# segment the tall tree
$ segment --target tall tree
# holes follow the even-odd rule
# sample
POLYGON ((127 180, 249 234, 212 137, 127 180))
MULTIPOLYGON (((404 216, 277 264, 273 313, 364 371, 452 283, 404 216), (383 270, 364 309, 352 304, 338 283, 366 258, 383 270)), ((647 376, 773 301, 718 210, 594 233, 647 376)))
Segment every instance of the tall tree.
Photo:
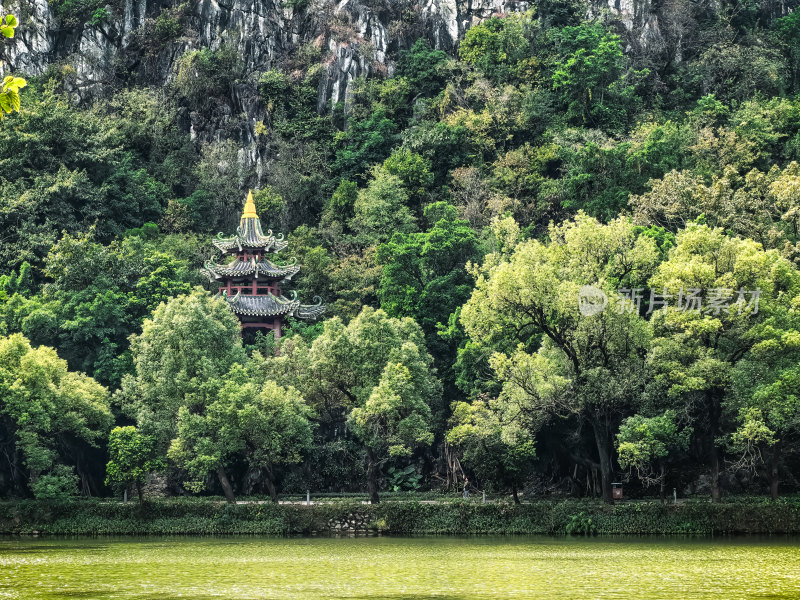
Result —
POLYGON ((574 221, 550 227, 548 244, 533 240, 520 243, 508 259, 489 255, 485 269, 479 273, 476 289, 462 311, 462 322, 471 338, 499 348, 490 361, 503 384, 502 397, 520 407, 520 413, 537 413, 551 417, 572 415, 593 431, 604 500, 611 501, 612 435, 642 389, 646 356, 651 336, 648 323, 638 314, 636 304, 629 306, 620 299, 614 300, 618 290, 642 287, 656 266, 658 253, 652 238, 636 235, 634 228, 625 218, 604 225, 580 213, 574 221), (593 296, 592 309, 579 310, 579 297, 593 296))
POLYGON ((461 402, 455 403, 450 422, 452 426, 447 433, 447 441, 463 453, 462 463, 478 476, 484 487, 488 484, 502 489, 510 487, 515 502, 520 503, 518 491, 531 471, 536 454, 531 424, 520 421, 516 407, 506 403, 501 399, 477 399, 473 403, 461 402))
POLYGON ((433 427, 431 414, 436 415, 441 409, 441 385, 436 376, 432 357, 427 353, 423 332, 411 318, 391 318, 383 311, 366 307, 346 326, 336 317, 325 322, 322 333, 310 344, 291 338, 283 344, 280 356, 264 360, 262 368, 265 377, 273 377, 279 384, 296 386, 315 413, 315 418, 320 424, 320 444, 332 443, 343 436, 348 422, 366 456, 368 475, 367 480, 371 501, 377 502, 382 466, 389 455, 407 455, 411 448, 431 442, 429 434, 433 427))
POLYGON ((235 460, 243 458, 250 470, 264 475, 271 499, 277 503, 276 467, 299 462, 312 443, 312 432, 309 416, 311 411, 294 388, 285 388, 272 381, 261 382, 239 365, 234 365, 230 372, 226 374, 214 400, 201 412, 192 412, 186 406, 180 409, 178 417, 178 435, 172 442, 169 453, 170 457, 190 472, 199 485, 208 473, 217 473, 235 460))
POLYGON ((663 414, 652 417, 645 417, 639 414, 626 418, 620 426, 616 442, 620 466, 624 469, 635 470, 638 477, 646 486, 658 484, 661 500, 665 501, 665 487, 668 459, 677 452, 687 450, 693 428, 689 427, 680 428, 676 421, 675 411, 667 410, 663 414))
POLYGON ((481 254, 477 238, 467 222, 458 218, 456 208, 443 202, 438 202, 425 207, 425 217, 432 225, 427 231, 418 233, 395 233, 391 240, 378 248, 376 261, 383 266, 378 294, 382 308, 392 317, 412 317, 422 328, 425 333, 428 347, 436 360, 438 368, 450 382, 454 379, 450 370, 455 359, 456 345, 438 335, 439 326, 447 324, 450 315, 469 298, 474 280, 465 267, 466 263, 478 260, 481 254))
POLYGON ((756 242, 728 236, 720 229, 713 229, 705 225, 692 224, 676 236, 676 246, 651 279, 650 286, 675 299, 675 304, 657 312, 653 317, 654 338, 648 364, 653 376, 649 395, 675 408, 677 413, 690 415, 696 432, 700 437, 711 474, 711 498, 717 502, 721 497, 720 475, 724 451, 720 441, 734 428, 735 405, 732 384, 733 373, 741 361, 772 360, 764 350, 791 336, 794 329, 788 317, 800 289, 800 273, 775 250, 765 250, 756 242))
POLYGON ((126 426, 113 428, 109 435, 108 443, 109 461, 106 466, 106 484, 126 487, 135 484, 139 502, 143 502, 143 486, 150 472, 163 468, 163 461, 156 455, 156 448, 151 437, 143 435, 134 426, 126 426))
MULTIPOLYGON (((108 390, 86 375, 68 371, 66 362, 58 357, 54 349, 42 346, 34 349, 20 333, 0 338, 0 450, 9 469, 14 493, 21 494, 28 491, 40 499, 76 494, 78 479, 73 468, 79 465, 83 446, 96 446, 105 438, 112 421, 108 390)), ((91 491, 91 486, 84 480, 84 490, 91 491)), ((85 471, 79 474, 85 478, 85 471)))
POLYGON ((367 471, 370 500, 373 504, 379 501, 377 481, 380 467, 390 458, 410 456, 414 447, 430 445, 433 440, 431 409, 424 391, 416 386, 408 367, 398 362, 388 362, 385 367, 380 379, 363 405, 355 407, 350 413, 349 422, 356 436, 365 445, 367 456, 367 471))
MULTIPOLYGON (((178 432, 178 417, 181 411, 202 414, 215 397, 222 377, 235 362, 244 363, 245 355, 241 342, 239 321, 225 303, 198 287, 191 294, 177 297, 157 307, 151 319, 145 320, 141 335, 131 337, 131 351, 136 374, 125 376, 118 394, 124 409, 137 420, 138 428, 146 435, 153 436, 162 454, 178 432)), ((233 498, 232 486, 223 468, 218 473, 221 484, 229 499, 233 498)))

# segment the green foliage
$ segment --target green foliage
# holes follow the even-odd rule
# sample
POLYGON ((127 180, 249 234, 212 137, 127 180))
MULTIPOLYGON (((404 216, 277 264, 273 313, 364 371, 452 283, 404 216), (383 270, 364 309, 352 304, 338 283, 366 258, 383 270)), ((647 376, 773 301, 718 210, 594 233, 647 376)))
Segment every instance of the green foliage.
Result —
POLYGON ((206 48, 188 51, 176 62, 177 71, 175 81, 176 90, 194 106, 199 108, 205 106, 212 98, 225 94, 234 81, 239 77, 242 68, 240 56, 233 46, 224 46, 217 50, 206 48))
POLYGON ((0 85, 0 120, 4 119, 6 114, 10 114, 13 112, 19 112, 21 107, 21 102, 19 90, 27 85, 26 80, 22 78, 6 75, 0 85))
POLYGON ((407 490, 417 490, 420 486, 420 481, 422 477, 414 465, 408 465, 404 468, 400 468, 390 465, 387 469, 388 481, 388 485, 391 490, 397 492, 407 490))
POLYGON ((144 317, 160 303, 171 297, 190 291, 192 278, 188 272, 186 263, 161 252, 137 235, 106 246, 97 243, 92 231, 88 236, 76 237, 66 235, 53 247, 45 262, 45 274, 48 280, 46 291, 35 296, 30 268, 21 267, 19 278, 7 277, 8 302, 0 305, 0 319, 9 331, 22 331, 35 343, 55 346, 72 369, 86 371, 104 384, 118 385, 122 376, 129 368, 126 354, 129 334, 138 332, 144 317))
MULTIPOLYGON (((263 72, 246 74, 235 46, 193 49, 177 59, 169 90, 139 86, 167 63, 188 30, 189 3, 157 9, 130 34, 125 51, 106 71, 109 95, 97 98, 69 62, 53 64, 18 97, 24 81, 11 76, 0 90, 0 112, 13 115, 0 132, 0 333, 25 335, 33 346, 53 347, 68 366, 119 392, 121 403, 162 454, 183 427, 177 455, 198 482, 222 464, 238 494, 253 486, 363 490, 364 479, 375 499, 386 468, 440 465, 444 438, 467 470, 489 488, 512 489, 553 477, 575 491, 592 488, 590 470, 599 463, 605 480, 620 467, 636 470, 644 482, 689 486, 706 459, 716 489, 722 479, 716 464, 749 471, 750 485, 789 479, 800 443, 796 395, 797 265, 800 261, 800 101, 790 95, 798 91, 798 18, 752 2, 686 7, 653 5, 660 27, 626 39, 615 12, 596 14, 578 0, 542 0, 526 11, 472 22, 454 52, 435 50, 417 35, 415 9, 388 5, 391 71, 382 71, 370 42, 360 43, 357 58, 369 66, 330 107, 331 41, 344 45, 355 35, 342 14, 325 23, 326 37, 305 43, 263 72), (211 249, 206 234, 236 229, 246 187, 253 187, 263 226, 289 235, 291 254, 303 268, 295 280, 301 298, 323 297, 334 320, 310 325, 291 320, 279 346, 267 335, 243 350, 235 317, 202 302, 168 317, 177 297, 189 293, 211 249), (247 354, 266 371, 254 376, 260 391, 269 380, 309 404, 315 425, 311 445, 296 437, 301 461, 258 462, 236 437, 221 438, 210 405, 232 423, 234 409, 256 400, 220 394, 232 364, 245 364, 247 354), (647 290, 730 289, 764 287, 762 311, 746 320, 730 314, 679 315, 651 304, 647 290), (595 285, 612 299, 603 315, 581 316, 575 297, 582 285, 595 285), (616 289, 645 287, 642 312, 617 312, 616 289), (256 124, 235 112, 258 99, 263 109, 256 124), (386 312, 368 317, 364 305, 386 312)), ((78 450, 72 448, 28 486, 0 459, 0 481, 12 482, 13 494, 59 495, 74 489, 78 450)), ((51 0, 62 30, 105 29, 121 9, 90 0, 51 0)), ((102 450, 82 442, 80 486, 101 494, 102 450)), ((683 517, 669 530, 706 531, 710 519, 683 517)), ((432 515, 432 529, 459 528, 451 514, 432 515)), ((5 16, 0 33, 12 37, 17 19, 5 16)), ((304 1, 285 4, 297 15, 311 6, 304 1)), ((570 508, 553 532, 584 509, 570 508)), ((469 513, 475 528, 493 516, 469 513)), ((230 511, 217 520, 244 527, 230 511)))
POLYGON ((598 25, 565 27, 558 34, 557 46, 563 62, 554 71, 552 77, 553 88, 559 101, 566 110, 566 118, 574 124, 592 127, 602 126, 613 130, 624 125, 636 99, 636 87, 638 80, 647 75, 647 71, 631 71, 623 54, 620 38, 598 25))
POLYGON ((199 286, 188 295, 179 296, 159 305, 150 318, 144 321, 142 333, 131 338, 131 352, 136 374, 125 376, 118 397, 125 410, 137 420, 137 426, 144 435, 153 436, 159 449, 164 449, 178 431, 177 419, 182 407, 191 409, 209 404, 220 384, 219 378, 227 372, 233 364, 244 362, 244 352, 239 334, 240 328, 238 320, 222 300, 214 298, 199 286))
POLYGON ((402 148, 393 152, 391 156, 384 161, 383 168, 391 175, 398 177, 409 196, 409 202, 412 207, 416 208, 421 205, 434 180, 430 162, 422 156, 406 149, 402 148))
POLYGON ((627 418, 621 423, 617 437, 617 448, 620 466, 624 469, 635 469, 639 477, 647 484, 662 480, 665 474, 662 469, 661 473, 652 476, 652 463, 659 463, 663 466, 664 462, 671 453, 687 450, 692 432, 691 426, 679 430, 674 411, 668 409, 664 414, 653 417, 645 417, 638 414, 627 418))
POLYGON ((430 97, 437 95, 444 88, 446 81, 446 66, 448 58, 446 53, 440 50, 432 50, 426 40, 419 38, 409 50, 400 52, 397 67, 397 75, 408 80, 412 88, 422 95, 430 97))
POLYGON ((0 531, 13 534, 37 532, 53 535, 197 535, 228 534, 295 535, 334 531, 335 524, 355 520, 361 524, 358 531, 397 534, 535 534, 564 535, 568 524, 581 513, 595 525, 597 534, 712 535, 739 533, 800 533, 797 499, 769 502, 744 500, 721 504, 689 503, 672 506, 659 503, 637 503, 608 507, 596 501, 578 500, 542 500, 517 506, 503 502, 482 504, 459 501, 430 503, 406 501, 369 505, 348 501, 315 503, 310 507, 294 504, 255 504, 227 505, 214 499, 177 498, 144 502, 141 506, 90 500, 49 502, 28 501, 0 504, 0 531))
POLYGON ((355 435, 374 453, 382 457, 386 454, 393 458, 409 456, 414 448, 421 445, 430 445, 433 441, 433 434, 431 430, 431 410, 424 390, 418 390, 408 368, 400 363, 388 362, 385 367, 378 383, 363 406, 358 406, 352 410, 348 421, 355 435))
POLYGON ((791 90, 795 92, 800 81, 800 14, 795 12, 786 16, 776 19, 772 23, 772 29, 776 33, 781 44, 781 49, 786 57, 790 74, 791 90))
POLYGON ((95 9, 91 17, 88 22, 92 26, 97 26, 104 22, 109 16, 108 10, 104 7, 100 7, 102 8, 95 9))
POLYGON ((24 296, 28 296, 34 291, 34 285, 32 269, 31 265, 27 262, 23 262, 20 267, 17 275, 13 272, 7 275, 0 275, 0 292, 5 293, 7 297, 11 296, 16 293, 18 293, 24 296))
POLYGON ((57 499, 62 500, 77 495, 79 479, 73 468, 69 466, 60 464, 55 464, 49 471, 36 477, 30 484, 30 489, 34 497, 41 500, 50 500, 57 499))
POLYGON ((478 68, 488 77, 498 83, 524 77, 537 67, 535 59, 529 56, 529 43, 525 36, 525 28, 527 24, 524 16, 513 12, 510 16, 503 18, 493 17, 468 29, 459 47, 459 57, 465 62, 478 68))
POLYGON ((316 413, 316 419, 330 429, 337 430, 346 423, 367 454, 368 480, 373 501, 377 499, 377 486, 381 467, 391 457, 407 456, 417 447, 430 444, 433 439, 434 416, 440 407, 441 385, 436 377, 431 356, 427 353, 423 333, 413 320, 390 318, 382 311, 366 307, 346 326, 336 317, 325 321, 322 333, 309 344, 292 337, 282 346, 281 355, 264 360, 262 371, 281 385, 296 387, 316 413))
POLYGON ((139 501, 143 501, 141 485, 145 483, 148 473, 165 467, 163 462, 156 454, 156 448, 153 438, 140 434, 134 426, 126 426, 113 428, 109 435, 108 443, 109 461, 106 466, 106 484, 122 486, 136 485, 139 495, 139 501))
POLYGON ((528 473, 536 456, 534 439, 530 432, 520 427, 512 411, 500 401, 475 400, 471 404, 464 402, 454 403, 450 423, 451 427, 446 435, 447 442, 463 452, 462 462, 471 472, 476 474, 484 487, 488 485, 503 490, 507 485, 515 490, 523 486, 528 473))
POLYGON ((382 308, 391 316, 408 316, 416 320, 425 332, 427 343, 446 382, 451 383, 454 375, 449 371, 460 340, 446 339, 439 335, 439 328, 448 322, 451 313, 468 299, 474 281, 465 268, 466 263, 478 259, 481 254, 476 236, 466 221, 458 219, 454 206, 439 201, 425 207, 425 217, 432 225, 425 233, 395 233, 389 241, 379 246, 376 255, 377 263, 383 266, 378 294, 382 308))
POLYGON ((310 4, 310 0, 282 0, 282 6, 292 9, 296 11, 302 11, 306 9, 310 4))
MULTIPOLYGON (((329 120, 317 113, 317 88, 323 71, 318 63, 300 77, 286 74, 281 71, 273 69, 262 74, 259 80, 258 89, 270 115, 270 124, 276 134, 286 139, 292 138, 305 141, 314 141, 327 145, 333 142, 333 134, 329 120)), ((271 130, 265 127, 265 133, 271 130)))
MULTIPOLYGON (((189 11, 189 3, 185 2, 172 6, 162 8, 155 18, 145 18, 142 24, 131 33, 131 45, 141 48, 147 58, 154 59, 167 48, 169 44, 179 38, 185 29, 185 21, 189 11)), ((101 22, 108 15, 104 15, 99 18, 101 22)), ((94 11, 96 15, 100 11, 94 11)))
POLYGON ((366 188, 360 190, 354 204, 354 217, 351 222, 351 228, 359 232, 362 243, 366 246, 386 241, 392 236, 394 232, 409 233, 416 229, 416 220, 408 208, 408 196, 397 176, 389 174, 385 169, 376 169, 366 188))
POLYGON ((342 179, 335 190, 326 206, 324 218, 328 222, 336 220, 347 223, 354 215, 354 209, 358 194, 358 187, 356 183, 346 179, 342 179))
POLYGON ((11 460, 14 492, 21 494, 26 488, 38 498, 52 498, 75 494, 77 490, 77 475, 72 471, 76 456, 88 446, 97 446, 99 441, 104 438, 112 422, 108 390, 86 375, 68 371, 66 362, 58 357, 54 349, 43 346, 35 348, 20 334, 0 338, 0 421, 4 432, 0 445, 11 460))
POLYGON ((779 94, 784 78, 784 65, 778 52, 771 48, 758 45, 752 46, 724 44, 716 44, 707 49, 691 66, 692 73, 697 80, 703 94, 712 94, 724 102, 741 101, 753 97, 757 92, 770 96, 779 94))
POLYGON ((76 108, 68 100, 49 89, 35 89, 15 120, 14 130, 0 127, 0 153, 4 158, 0 167, 0 227, 4 232, 4 243, 0 252, 0 270, 7 272, 26 260, 37 268, 62 233, 83 233, 96 223, 96 237, 102 244, 144 223, 158 221, 171 190, 180 191, 186 161, 191 166, 193 154, 185 155, 184 136, 178 133, 171 107, 159 94, 124 93, 114 98, 111 104, 87 111, 76 108))
POLYGON ((395 233, 389 241, 379 247, 377 254, 377 261, 384 266, 379 293, 382 308, 393 316, 410 316, 420 323, 427 335, 432 336, 436 330, 437 324, 446 322, 450 314, 467 299, 472 287, 472 279, 463 267, 467 262, 479 258, 480 254, 476 237, 466 221, 458 219, 452 206, 445 203, 436 203, 425 208, 425 217, 431 219, 432 227, 424 233, 395 233))
MULTIPOLYGON (((6 75, 0 85, 0 120, 5 119, 5 114, 9 114, 13 112, 19 112, 21 107, 21 101, 19 91, 27 85, 26 79, 9 75, 6 75)), ((6 38, 13 38, 15 34, 15 30, 18 25, 17 18, 13 15, 7 14, 0 19, 0 35, 6 38)))
POLYGON ((581 512, 576 515, 571 516, 565 528, 566 535, 580 535, 589 536, 597 534, 597 529, 593 521, 593 519, 584 512, 581 512))
POLYGON ((295 388, 284 388, 271 381, 257 382, 237 363, 219 380, 217 392, 203 405, 181 406, 178 412, 177 437, 173 439, 169 451, 169 457, 188 471, 195 480, 194 490, 200 489, 207 474, 227 465, 238 458, 243 458, 251 470, 265 472, 272 497, 277 500, 274 484, 275 478, 274 469, 280 465, 299 462, 312 443, 312 435, 309 409, 295 388))
POLYGON ((90 20, 97 10, 102 9, 105 5, 104 0, 48 0, 53 8, 56 16, 64 27, 77 27, 90 20))
POLYGON ((582 286, 593 286, 612 299, 616 288, 635 287, 634 281, 644 281, 655 268, 657 257, 655 246, 651 239, 636 236, 630 223, 621 218, 604 226, 580 213, 575 221, 550 228, 550 244, 533 240, 518 244, 510 258, 490 253, 472 296, 462 310, 461 320, 473 341, 497 348, 490 363, 504 385, 501 397, 511 406, 525 407, 523 427, 534 433, 544 420, 567 412, 575 415, 593 429, 601 465, 604 498, 610 499, 611 467, 610 447, 613 430, 642 391, 645 356, 651 336, 649 325, 637 314, 615 309, 602 310, 587 317, 580 312, 578 300, 582 286), (525 347, 537 342, 537 333, 546 336, 534 352, 525 347))
POLYGON ((397 138, 396 132, 397 126, 386 114, 386 108, 379 107, 364 120, 352 122, 347 130, 337 133, 335 137, 336 154, 332 169, 341 177, 357 181, 364 180, 364 173, 369 166, 384 160, 388 155, 397 138))
POLYGON ((282 197, 270 186, 265 186, 264 188, 254 192, 254 202, 256 207, 256 211, 260 218, 263 227, 270 228, 277 227, 285 210, 285 204, 282 197))
POLYGON ((7 14, 0 21, 0 34, 4 37, 9 38, 13 38, 15 34, 15 30, 18 24, 17 18, 13 15, 7 14))

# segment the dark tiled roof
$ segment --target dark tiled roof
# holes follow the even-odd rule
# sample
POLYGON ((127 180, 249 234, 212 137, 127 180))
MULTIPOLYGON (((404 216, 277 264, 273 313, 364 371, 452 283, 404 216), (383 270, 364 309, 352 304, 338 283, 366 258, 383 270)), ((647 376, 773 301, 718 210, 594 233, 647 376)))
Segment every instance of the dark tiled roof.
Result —
POLYGON ((279 266, 265 259, 257 263, 254 258, 250 261, 243 261, 237 258, 234 262, 226 265, 217 264, 211 261, 206 261, 204 272, 211 279, 216 279, 225 276, 231 277, 248 276, 256 273, 267 278, 278 278, 291 279, 301 268, 295 265, 279 266))
POLYGON ((224 290, 222 294, 234 313, 247 316, 262 316, 269 317, 289 315, 304 319, 315 319, 325 312, 325 306, 320 302, 315 305, 301 305, 296 298, 296 293, 292 292, 292 299, 271 294, 256 296, 237 294, 229 298, 224 290))

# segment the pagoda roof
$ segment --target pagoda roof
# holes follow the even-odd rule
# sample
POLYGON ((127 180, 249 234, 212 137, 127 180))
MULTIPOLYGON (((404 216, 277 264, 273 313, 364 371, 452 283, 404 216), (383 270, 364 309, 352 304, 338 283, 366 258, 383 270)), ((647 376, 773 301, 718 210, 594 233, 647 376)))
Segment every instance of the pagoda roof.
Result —
POLYGON ((205 264, 203 271, 210 279, 218 279, 221 277, 236 277, 253 275, 257 276, 262 275, 268 278, 276 278, 291 279, 301 268, 296 265, 279 266, 266 259, 257 262, 255 257, 248 261, 244 261, 237 257, 232 263, 225 265, 221 265, 208 260, 205 264))
POLYGON ((293 316, 303 319, 315 319, 325 312, 325 307, 317 297, 318 303, 314 305, 302 305, 297 298, 296 291, 291 293, 292 299, 271 294, 255 296, 238 294, 229 297, 224 289, 221 294, 236 315, 269 317, 280 316, 293 316))
POLYGON ((244 209, 235 236, 225 237, 223 233, 219 233, 212 243, 221 251, 226 252, 234 249, 241 251, 245 248, 255 248, 267 251, 278 252, 288 247, 288 242, 284 240, 282 234, 275 236, 271 230, 264 234, 259 218, 256 212, 252 191, 248 193, 244 209))
POLYGON ((241 251, 245 248, 255 248, 265 251, 278 252, 288 247, 288 242, 284 240, 282 234, 273 235, 272 230, 268 230, 266 235, 263 233, 259 219, 247 218, 249 219, 243 219, 234 236, 229 237, 225 237, 223 233, 219 233, 212 243, 220 250, 224 252, 235 250, 241 251))

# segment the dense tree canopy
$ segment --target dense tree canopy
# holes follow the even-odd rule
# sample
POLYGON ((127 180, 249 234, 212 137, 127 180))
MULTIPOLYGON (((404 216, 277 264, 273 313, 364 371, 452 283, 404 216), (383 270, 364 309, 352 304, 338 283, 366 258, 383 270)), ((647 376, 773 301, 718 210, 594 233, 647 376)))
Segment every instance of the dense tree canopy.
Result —
POLYGON ((7 473, 14 490, 19 493, 26 489, 39 499, 78 494, 79 476, 84 492, 92 485, 96 494, 97 484, 86 479, 87 447, 97 447, 112 424, 108 390, 84 374, 68 371, 66 362, 58 357, 54 350, 45 346, 35 348, 20 334, 0 338, 0 420, 3 434, 0 443, 4 457, 3 474, 7 473))
POLYGON ((245 356, 239 335, 239 322, 223 301, 214 298, 198 287, 190 295, 180 296, 157 307, 151 318, 144 321, 141 334, 131 338, 131 351, 135 372, 124 379, 118 396, 125 410, 136 419, 144 434, 153 436, 160 446, 166 447, 178 430, 178 417, 182 408, 201 410, 213 401, 222 376, 237 362, 241 363, 245 356))

